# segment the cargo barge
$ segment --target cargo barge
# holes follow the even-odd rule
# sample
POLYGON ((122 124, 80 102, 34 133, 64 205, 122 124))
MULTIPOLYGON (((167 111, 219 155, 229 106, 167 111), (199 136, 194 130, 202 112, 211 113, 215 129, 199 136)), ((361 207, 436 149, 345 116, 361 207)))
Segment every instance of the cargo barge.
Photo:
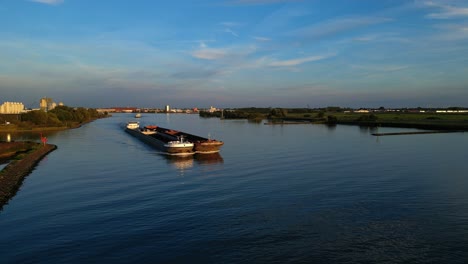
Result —
POLYGON ((221 147, 224 143, 224 142, 212 139, 202 137, 184 132, 160 127, 152 125, 141 128, 139 126, 139 122, 134 121, 127 123, 126 131, 132 135, 147 143, 156 147, 169 154, 189 155, 197 153, 200 154, 210 154, 219 152, 221 147))
POLYGON ((165 128, 156 126, 149 126, 154 129, 159 133, 163 134, 168 138, 174 140, 179 137, 183 137, 188 141, 194 143, 193 151, 196 153, 205 154, 216 153, 220 151, 220 149, 224 144, 224 142, 210 138, 206 138, 180 131, 165 128))
POLYGON ((170 155, 190 155, 194 154, 193 150, 194 144, 185 140, 183 137, 173 138, 169 138, 158 132, 153 129, 147 128, 146 127, 142 128, 139 127, 139 122, 133 121, 127 123, 125 130, 126 132, 148 144, 170 155))

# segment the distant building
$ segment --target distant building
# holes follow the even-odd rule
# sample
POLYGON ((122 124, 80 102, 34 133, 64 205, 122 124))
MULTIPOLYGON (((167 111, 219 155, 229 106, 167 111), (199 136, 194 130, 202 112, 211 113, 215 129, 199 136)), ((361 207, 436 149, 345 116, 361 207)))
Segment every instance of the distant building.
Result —
POLYGON ((96 111, 100 113, 104 113, 106 112, 111 113, 116 112, 116 109, 114 108, 99 108, 95 110, 98 110, 96 111))
POLYGON ((371 112, 367 109, 360 109, 353 112, 360 113, 367 113, 371 112))
POLYGON ((211 106, 209 110, 210 114, 211 113, 218 111, 218 109, 212 106, 211 106))
POLYGON ((167 105, 165 107, 165 112, 170 112, 170 107, 171 106, 167 105))
POLYGON ((468 110, 436 110, 436 113, 468 113, 468 110))
POLYGON ((49 111, 55 108, 57 105, 51 98, 43 97, 45 98, 41 98, 40 103, 40 109, 44 111, 49 111))
POLYGON ((0 114, 18 114, 24 112, 25 110, 24 104, 19 102, 5 102, 1 105, 0 106, 0 114))

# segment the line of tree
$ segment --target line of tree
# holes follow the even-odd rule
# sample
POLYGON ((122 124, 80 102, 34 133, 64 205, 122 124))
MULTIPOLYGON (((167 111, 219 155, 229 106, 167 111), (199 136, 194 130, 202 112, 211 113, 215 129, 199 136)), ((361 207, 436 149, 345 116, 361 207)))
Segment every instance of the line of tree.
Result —
MULTIPOLYGON (((225 110, 223 113, 220 111, 210 112, 202 111, 198 114, 202 117, 218 117, 218 118, 222 116, 227 119, 242 119, 257 120, 266 119, 275 120, 298 119, 297 114, 303 114, 302 119, 309 119, 316 122, 319 121, 328 121, 324 113, 342 112, 348 109, 344 108, 330 106, 329 107, 312 109, 308 108, 257 108, 253 107, 247 108, 241 108, 225 110), (291 117, 295 115, 297 117, 291 117)), ((336 123, 336 120, 332 118, 331 121, 336 123)))
POLYGON ((77 126, 83 123, 89 122, 93 120, 107 116, 107 113, 99 113, 96 109, 90 108, 84 108, 82 107, 74 108, 66 106, 58 106, 53 109, 47 112, 40 110, 36 110, 25 113, 21 115, 21 121, 19 125, 25 127, 31 126, 48 127, 72 127, 77 126))

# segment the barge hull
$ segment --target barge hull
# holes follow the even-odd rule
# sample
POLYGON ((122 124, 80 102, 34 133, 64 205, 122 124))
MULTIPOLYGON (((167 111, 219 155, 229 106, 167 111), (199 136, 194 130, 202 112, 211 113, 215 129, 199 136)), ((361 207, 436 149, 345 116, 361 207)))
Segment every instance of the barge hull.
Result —
POLYGON ((156 138, 152 135, 146 135, 137 130, 131 129, 126 128, 125 131, 131 135, 152 146, 168 154, 173 155, 192 155, 196 152, 193 151, 193 146, 188 146, 184 148, 179 147, 175 148, 166 147, 166 142, 160 140, 156 138))
POLYGON ((194 143, 193 152, 201 154, 210 154, 219 152, 222 145, 224 145, 224 142, 210 139, 180 131, 177 131, 160 127, 155 128, 159 133, 163 134, 166 138, 175 140, 178 136, 182 136, 189 141, 194 143))

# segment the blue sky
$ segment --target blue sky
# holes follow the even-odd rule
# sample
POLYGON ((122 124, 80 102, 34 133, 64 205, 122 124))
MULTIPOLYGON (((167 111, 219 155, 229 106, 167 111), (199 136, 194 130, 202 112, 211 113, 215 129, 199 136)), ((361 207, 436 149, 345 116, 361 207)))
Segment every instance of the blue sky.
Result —
POLYGON ((108 1, 84 0, 2 0, 0 7, 0 101, 21 101, 29 107, 36 107, 40 98, 46 96, 73 106, 104 107, 119 106, 162 107, 167 104, 176 107, 308 107, 340 106, 355 107, 433 107, 468 106, 468 1, 434 0, 429 1, 391 0, 330 0, 326 1, 302 0, 201 0, 197 1, 117 0, 108 1))

